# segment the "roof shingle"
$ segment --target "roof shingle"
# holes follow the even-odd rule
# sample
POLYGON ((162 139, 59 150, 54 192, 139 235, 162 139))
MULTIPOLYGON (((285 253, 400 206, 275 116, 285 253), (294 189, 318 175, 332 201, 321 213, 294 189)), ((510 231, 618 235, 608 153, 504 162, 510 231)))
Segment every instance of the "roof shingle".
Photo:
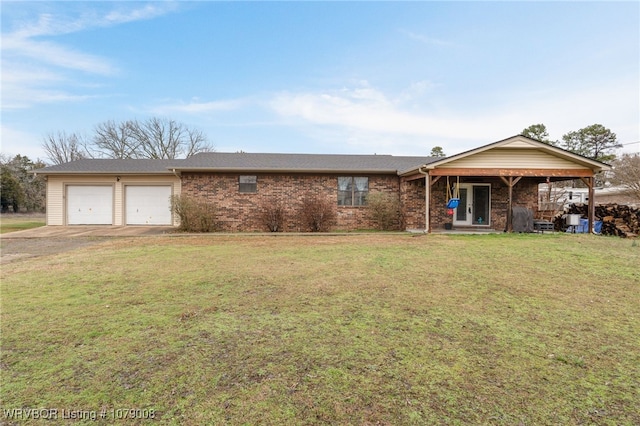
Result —
POLYGON ((378 155, 342 155, 320 154, 281 154, 259 153, 217 153, 200 153, 186 159, 165 160, 143 159, 84 159, 59 165, 51 166, 36 171, 40 174, 100 174, 109 173, 152 174, 169 173, 174 169, 178 171, 265 172, 330 173, 344 172, 357 173, 396 173, 435 161, 437 158, 430 157, 378 155))
POLYGON ((327 172, 360 172, 393 173, 413 167, 417 167, 426 163, 433 161, 433 157, 419 157, 380 155, 344 155, 322 154, 274 154, 262 153, 258 154, 250 153, 200 153, 185 160, 175 169, 184 170, 196 170, 241 171, 286 172, 327 172))

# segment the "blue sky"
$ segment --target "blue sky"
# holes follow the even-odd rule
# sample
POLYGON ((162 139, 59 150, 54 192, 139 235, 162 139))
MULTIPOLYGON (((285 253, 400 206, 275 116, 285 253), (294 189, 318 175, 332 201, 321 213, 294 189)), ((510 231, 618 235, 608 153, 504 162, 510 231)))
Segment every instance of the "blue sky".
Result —
POLYGON ((91 135, 94 125, 109 120, 143 119, 154 116, 174 119, 204 132, 219 151, 427 155, 433 146, 441 146, 450 155, 517 134, 530 124, 545 123, 552 139, 597 122, 615 131, 626 152, 640 152, 640 128, 640 2, 110 2, 2 2, 2 153, 46 158, 40 146, 45 135, 61 131, 91 135))

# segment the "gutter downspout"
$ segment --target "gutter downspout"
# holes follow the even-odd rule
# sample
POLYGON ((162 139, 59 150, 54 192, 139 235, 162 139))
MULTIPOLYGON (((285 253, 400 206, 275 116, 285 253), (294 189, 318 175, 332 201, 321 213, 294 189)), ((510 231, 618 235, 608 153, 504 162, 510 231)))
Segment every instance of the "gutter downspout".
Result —
MULTIPOLYGON (((171 169, 174 175, 179 179, 180 185, 180 194, 182 194, 182 182, 181 175, 177 173, 175 168, 173 168, 171 169)), ((175 216, 174 218, 173 210, 173 206, 172 209, 172 222, 173 226, 179 226, 179 221, 175 216)), ((172 193, 173 195, 173 190, 172 193)))
POLYGON ((430 178, 428 172, 423 171, 422 168, 427 166, 423 165, 418 168, 419 173, 425 176, 425 233, 430 233, 430 213, 429 215, 430 207, 430 178))

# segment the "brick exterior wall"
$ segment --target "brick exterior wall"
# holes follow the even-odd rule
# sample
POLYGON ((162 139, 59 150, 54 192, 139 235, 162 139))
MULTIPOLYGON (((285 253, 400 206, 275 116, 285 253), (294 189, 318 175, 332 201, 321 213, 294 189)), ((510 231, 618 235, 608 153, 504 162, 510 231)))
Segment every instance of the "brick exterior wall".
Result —
MULTIPOLYGON (((336 220, 331 230, 349 230, 372 229, 376 226, 367 218, 367 208, 363 206, 337 206, 337 181, 338 175, 295 174, 291 175, 273 174, 257 174, 257 193, 239 193, 239 173, 182 173, 182 193, 206 200, 216 205, 222 230, 229 232, 242 232, 269 231, 260 217, 262 206, 279 202, 286 206, 284 232, 306 232, 307 228, 298 220, 298 213, 305 197, 309 194, 327 198, 335 208, 336 220)), ((425 229, 425 179, 407 180, 394 175, 369 175, 369 192, 389 192, 399 195, 403 210, 405 229, 425 229)), ((491 185, 491 229, 502 230, 506 229, 506 213, 508 201, 508 188, 500 178, 479 178, 468 177, 460 179, 460 183, 487 183, 491 185)), ((431 227, 435 230, 444 228, 453 219, 447 212, 446 178, 442 177, 431 189, 431 227)), ((513 187, 513 206, 522 206, 537 211, 538 202, 537 191, 538 180, 523 178, 513 187)))
MULTIPOLYGON (((298 218, 298 214, 304 199, 308 195, 324 197, 335 207, 336 221, 331 230, 348 230, 371 229, 375 226, 367 217, 367 208, 362 206, 337 206, 337 178, 344 175, 286 174, 257 174, 257 193, 239 193, 239 173, 184 173, 182 175, 182 194, 206 200, 216 205, 222 231, 233 232, 269 231, 260 217, 262 206, 280 202, 285 208, 285 223, 283 232, 303 232, 308 231, 298 218)), ((383 191, 399 194, 399 177, 395 175, 369 175, 369 193, 383 191)), ((253 175, 250 173, 242 173, 242 175, 253 175)))
POLYGON ((403 210, 405 229, 410 230, 425 230, 425 207, 426 209, 425 197, 426 193, 425 188, 425 179, 407 180, 402 178, 400 182, 400 191, 401 203, 403 210))
MULTIPOLYGON (((508 199, 508 186, 499 178, 482 178, 466 177, 460 179, 460 183, 482 183, 491 185, 491 221, 488 227, 498 230, 506 230, 508 199)), ((432 229, 444 229, 446 223, 452 222, 452 216, 448 215, 446 206, 447 202, 446 177, 442 177, 438 182, 432 186, 431 199, 431 223, 432 229)), ((539 181, 534 179, 522 178, 513 188, 512 199, 512 206, 517 206, 529 208, 536 214, 538 206, 538 185, 539 181)), ((450 185, 454 182, 450 179, 450 185)))

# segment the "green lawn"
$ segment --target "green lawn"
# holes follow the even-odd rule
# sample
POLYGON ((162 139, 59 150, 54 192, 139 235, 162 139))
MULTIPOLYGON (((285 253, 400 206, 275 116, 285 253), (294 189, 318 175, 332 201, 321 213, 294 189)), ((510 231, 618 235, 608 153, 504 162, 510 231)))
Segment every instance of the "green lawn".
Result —
POLYGON ((29 229, 39 227, 45 225, 45 221, 44 216, 33 216, 35 217, 21 215, 14 217, 10 215, 4 214, 0 218, 0 234, 17 231, 29 229))
POLYGON ((111 240, 82 250, 2 265, 2 408, 43 408, 63 410, 105 411, 104 425, 128 408, 143 417, 153 412, 156 424, 227 424, 538 425, 640 425, 640 247, 631 240, 583 235, 409 236, 405 235, 281 236, 181 236, 111 240))

